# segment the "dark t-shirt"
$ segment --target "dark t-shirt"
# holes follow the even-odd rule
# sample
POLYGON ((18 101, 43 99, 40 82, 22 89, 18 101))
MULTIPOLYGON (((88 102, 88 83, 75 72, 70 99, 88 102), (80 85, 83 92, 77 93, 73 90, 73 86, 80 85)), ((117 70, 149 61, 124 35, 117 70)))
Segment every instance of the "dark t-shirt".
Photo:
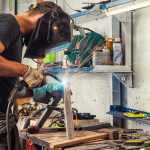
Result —
MULTIPOLYGON (((0 39, 5 45, 5 49, 0 55, 6 59, 9 60, 19 62, 21 62, 22 54, 23 42, 23 38, 20 29, 20 27, 17 21, 13 15, 9 14, 0 14, 0 39)), ((7 102, 9 95, 15 84, 17 80, 17 78, 15 77, 0 77, 0 111, 4 113, 6 113, 7 106, 7 102)))

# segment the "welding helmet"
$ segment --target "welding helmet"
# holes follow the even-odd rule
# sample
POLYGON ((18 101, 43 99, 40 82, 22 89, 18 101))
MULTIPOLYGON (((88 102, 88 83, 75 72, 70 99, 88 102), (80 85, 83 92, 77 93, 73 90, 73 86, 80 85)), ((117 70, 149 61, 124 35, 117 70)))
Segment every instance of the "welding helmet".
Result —
POLYGON ((67 14, 64 11, 56 9, 55 6, 53 9, 42 7, 44 6, 38 5, 34 6, 33 5, 31 9, 36 9, 43 13, 46 13, 40 18, 39 18, 33 31, 28 44, 24 57, 27 58, 36 58, 40 57, 44 58, 46 53, 48 52, 54 47, 61 46, 59 45, 65 44, 72 41, 73 37, 73 30, 74 22, 72 18, 67 14))

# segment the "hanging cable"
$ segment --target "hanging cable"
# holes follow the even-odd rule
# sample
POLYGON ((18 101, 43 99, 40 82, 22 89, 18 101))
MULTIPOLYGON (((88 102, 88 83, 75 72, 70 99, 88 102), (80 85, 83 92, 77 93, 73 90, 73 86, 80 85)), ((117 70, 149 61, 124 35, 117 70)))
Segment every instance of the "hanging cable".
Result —
POLYGON ((99 14, 94 14, 90 13, 92 14, 81 12, 83 11, 75 10, 64 0, 63 0, 70 9, 74 11, 80 13, 78 12, 88 15, 98 16, 102 14, 102 10, 99 14))
POLYGON ((86 28, 82 28, 89 31, 94 32, 93 30, 86 28))
POLYGON ((43 62, 38 62, 33 59, 32 60, 36 63, 41 64, 43 62))

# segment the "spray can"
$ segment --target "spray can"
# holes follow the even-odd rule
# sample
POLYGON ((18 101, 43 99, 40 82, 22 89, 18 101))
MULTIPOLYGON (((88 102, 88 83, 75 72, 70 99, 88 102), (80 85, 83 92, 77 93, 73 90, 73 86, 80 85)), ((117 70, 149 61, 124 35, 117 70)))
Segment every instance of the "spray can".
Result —
POLYGON ((123 63, 123 44, 121 42, 121 38, 115 38, 115 42, 113 44, 113 64, 116 65, 122 65, 123 63))
POLYGON ((106 42, 106 45, 109 50, 110 48, 110 52, 113 52, 113 39, 112 38, 108 38, 106 42))

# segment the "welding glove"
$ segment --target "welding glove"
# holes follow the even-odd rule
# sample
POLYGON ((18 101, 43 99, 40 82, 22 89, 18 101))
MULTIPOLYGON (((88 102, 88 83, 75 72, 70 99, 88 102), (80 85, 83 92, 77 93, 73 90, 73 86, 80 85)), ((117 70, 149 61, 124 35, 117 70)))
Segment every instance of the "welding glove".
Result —
POLYGON ((43 99, 48 95, 46 94, 49 94, 53 92, 58 91, 60 93, 62 93, 63 89, 63 84, 59 83, 55 83, 51 84, 47 83, 42 87, 33 89, 33 100, 35 101, 39 101, 43 99))
POLYGON ((44 75, 39 71, 35 69, 34 69, 29 66, 27 72, 21 77, 23 77, 25 81, 28 85, 29 88, 37 88, 46 84, 46 79, 44 75))

